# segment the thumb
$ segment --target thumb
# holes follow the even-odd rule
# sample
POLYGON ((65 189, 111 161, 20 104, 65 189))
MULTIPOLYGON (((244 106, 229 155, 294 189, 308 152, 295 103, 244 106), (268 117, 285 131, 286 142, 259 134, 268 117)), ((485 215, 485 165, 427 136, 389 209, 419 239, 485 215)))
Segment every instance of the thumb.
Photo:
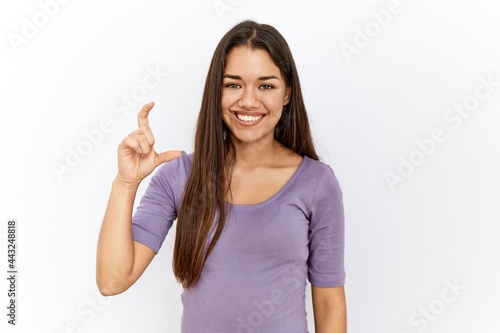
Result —
POLYGON ((161 153, 157 153, 155 157, 155 167, 159 166, 160 164, 173 160, 182 156, 184 154, 180 151, 174 150, 169 150, 171 151, 166 151, 161 153))

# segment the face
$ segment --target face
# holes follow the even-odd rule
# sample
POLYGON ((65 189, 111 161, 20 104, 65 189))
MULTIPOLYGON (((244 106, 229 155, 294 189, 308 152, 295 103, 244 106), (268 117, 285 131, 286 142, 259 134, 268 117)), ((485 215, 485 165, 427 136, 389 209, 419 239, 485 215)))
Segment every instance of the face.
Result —
POLYGON ((285 81, 282 77, 279 69, 275 64, 267 51, 258 49, 251 49, 247 47, 236 47, 228 55, 223 78, 222 98, 221 102, 223 119, 230 132, 230 137, 235 144, 242 143, 274 143, 274 130, 281 116, 283 107, 289 102, 290 94, 290 89, 286 87, 285 81))

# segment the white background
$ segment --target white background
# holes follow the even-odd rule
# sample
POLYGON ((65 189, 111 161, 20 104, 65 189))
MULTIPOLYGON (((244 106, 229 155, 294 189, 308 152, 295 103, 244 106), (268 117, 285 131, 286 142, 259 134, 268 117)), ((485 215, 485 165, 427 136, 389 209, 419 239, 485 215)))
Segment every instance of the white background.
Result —
MULTIPOLYGON (((371 12, 388 8, 389 0, 325 1, 204 0, 182 1, 67 1, 45 19, 39 1, 1 2, 0 9, 1 38, 0 87, 0 221, 1 265, 6 272, 6 223, 9 218, 18 218, 18 327, 6 325, 7 280, 0 281, 1 332, 179 332, 182 309, 179 286, 170 270, 174 231, 169 234, 161 250, 140 280, 127 293, 108 299, 100 298, 95 283, 96 243, 112 180, 116 172, 116 149, 121 139, 136 128, 135 114, 145 102, 156 101, 150 119, 159 150, 174 149, 191 151, 194 128, 208 65, 217 42, 231 26, 247 18, 274 25, 285 37, 295 55, 317 149, 323 160, 332 166, 344 191, 346 219, 346 286, 349 331, 377 333, 452 332, 500 332, 499 206, 500 198, 500 133, 499 128, 500 86, 478 88, 486 98, 460 123, 443 118, 454 105, 473 101, 481 77, 500 83, 500 24, 497 4, 490 0, 401 0, 389 23, 380 28, 371 12), (396 175, 402 159, 412 158, 418 165, 391 188, 385 176, 388 171, 396 175), (68 149, 87 148, 87 154, 57 177, 54 164, 67 165, 68 149), (149 91, 140 89, 148 68, 163 72, 158 87, 149 91), (415 140, 427 142, 437 128, 447 140, 427 146, 428 155, 420 152, 415 140), (84 132, 97 129, 103 120, 111 127, 89 147, 84 132), (27 20, 40 26, 19 44, 10 42, 14 35, 22 39, 27 20), (363 45, 358 29, 372 29, 369 45, 363 45), (340 45, 360 46, 347 58, 340 45), (120 99, 135 92, 135 101, 128 107, 120 99), (461 286, 451 290, 449 284, 461 286)), ((309 328, 314 333, 309 293, 309 328)))

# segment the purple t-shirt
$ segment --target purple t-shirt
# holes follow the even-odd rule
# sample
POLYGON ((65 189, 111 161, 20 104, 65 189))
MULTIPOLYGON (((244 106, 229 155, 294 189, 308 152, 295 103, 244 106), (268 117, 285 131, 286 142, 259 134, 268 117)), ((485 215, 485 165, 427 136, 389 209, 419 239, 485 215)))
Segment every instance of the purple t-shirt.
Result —
MULTIPOLYGON (((341 189, 332 169, 326 164, 304 157, 293 176, 279 192, 264 202, 252 205, 228 204, 229 209, 226 224, 220 238, 206 262, 199 281, 193 288, 183 290, 182 333, 255 333, 259 332, 286 333, 308 333, 305 306, 306 278, 317 287, 333 287, 345 285, 344 259, 344 215, 341 189)), ((133 239, 146 245, 157 253, 177 216, 185 186, 191 170, 193 155, 185 155, 162 165, 153 177, 133 217, 133 239)))

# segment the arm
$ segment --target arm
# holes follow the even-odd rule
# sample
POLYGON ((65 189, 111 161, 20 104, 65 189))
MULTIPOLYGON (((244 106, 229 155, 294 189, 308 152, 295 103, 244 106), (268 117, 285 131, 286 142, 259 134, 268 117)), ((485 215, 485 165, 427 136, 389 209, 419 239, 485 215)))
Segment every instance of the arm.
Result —
POLYGON ((344 233, 345 227, 342 191, 332 169, 328 168, 321 178, 316 189, 311 209, 310 236, 309 278, 312 286, 312 295, 316 333, 347 333, 346 302, 344 288, 345 279, 344 258, 344 233))
POLYGON ((132 234, 132 214, 134 201, 139 184, 146 177, 161 163, 174 159, 182 155, 179 151, 170 151, 159 154, 153 150, 154 140, 148 121, 148 115, 153 106, 153 102, 144 106, 138 116, 139 129, 132 133, 121 142, 118 149, 118 174, 113 182, 110 196, 100 232, 97 249, 96 278, 97 284, 101 294, 108 296, 118 294, 128 289, 140 277, 155 255, 154 251, 141 243, 133 241, 132 234))
POLYGON ((130 187, 123 183, 117 178, 114 179, 108 204, 101 228, 98 242, 96 278, 100 293, 106 296, 115 295, 126 290, 140 277, 155 255, 154 251, 142 244, 132 240, 132 212, 137 186, 130 187))
POLYGON ((312 297, 314 314, 315 328, 316 333, 347 333, 347 315, 345 293, 343 286, 332 288, 323 288, 312 286, 312 297))

